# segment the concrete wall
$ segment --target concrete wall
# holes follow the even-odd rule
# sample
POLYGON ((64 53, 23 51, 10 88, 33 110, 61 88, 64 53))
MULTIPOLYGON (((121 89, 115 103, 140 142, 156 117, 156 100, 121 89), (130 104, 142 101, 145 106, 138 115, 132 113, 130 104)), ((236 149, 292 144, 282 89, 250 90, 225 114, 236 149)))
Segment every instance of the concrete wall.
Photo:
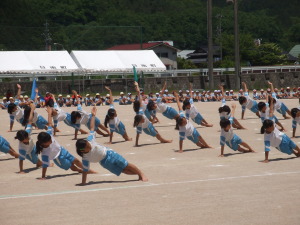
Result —
MULTIPOLYGON (((271 81, 277 88, 290 86, 291 87, 300 87, 300 72, 285 72, 283 73, 271 73, 249 74, 242 74, 242 81, 246 82, 250 90, 254 88, 264 88, 268 86, 267 81, 271 81)), ((193 83, 193 89, 204 89, 208 90, 209 82, 207 77, 193 76, 183 76, 181 77, 146 78, 145 79, 145 84, 144 88, 146 92, 152 91, 155 92, 160 90, 164 81, 167 81, 168 89, 171 90, 188 89, 189 83, 193 83)), ((82 81, 75 80, 74 85, 75 89, 81 93, 94 93, 99 92, 103 94, 107 92, 104 87, 106 85, 111 86, 112 90, 117 92, 121 91, 126 92, 134 92, 132 79, 106 79, 101 80, 80 80, 82 81)), ((70 81, 38 81, 38 86, 41 93, 45 93, 47 91, 55 93, 67 94, 71 92, 72 82, 70 81)), ((16 84, 20 83, 25 94, 31 94, 32 81, 16 81, 4 82, 4 81, 0 83, 0 95, 4 95, 9 88, 13 93, 17 92, 16 84)), ((219 84, 224 84, 226 89, 234 89, 235 85, 235 79, 234 75, 215 75, 214 78, 215 89, 218 89, 219 84)))

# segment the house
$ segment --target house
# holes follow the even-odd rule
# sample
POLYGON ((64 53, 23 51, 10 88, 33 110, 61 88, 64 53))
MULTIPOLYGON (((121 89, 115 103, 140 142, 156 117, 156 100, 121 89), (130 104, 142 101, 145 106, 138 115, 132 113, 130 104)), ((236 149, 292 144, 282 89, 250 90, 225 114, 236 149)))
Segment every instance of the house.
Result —
MULTIPOLYGON (((201 47, 197 49, 193 52, 186 55, 188 56, 187 60, 189 60, 195 64, 198 65, 202 63, 207 63, 208 59, 208 48, 206 47, 201 47)), ((220 47, 218 46, 213 46, 213 61, 215 62, 221 60, 220 47)))
POLYGON ((299 64, 300 52, 300 45, 295 45, 290 51, 288 55, 286 56, 288 56, 288 60, 291 61, 298 62, 299 64))
POLYGON ((167 70, 170 70, 177 69, 177 52, 181 50, 174 47, 167 42, 160 41, 162 42, 153 42, 138 44, 129 44, 113 46, 113 47, 106 49, 109 50, 153 50, 163 63, 166 67, 167 70))

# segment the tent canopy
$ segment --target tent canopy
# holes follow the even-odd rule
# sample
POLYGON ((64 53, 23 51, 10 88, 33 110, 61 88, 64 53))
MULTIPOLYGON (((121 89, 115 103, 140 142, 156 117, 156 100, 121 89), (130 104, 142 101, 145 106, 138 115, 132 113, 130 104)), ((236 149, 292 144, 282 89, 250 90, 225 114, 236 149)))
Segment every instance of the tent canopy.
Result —
POLYGON ((74 71, 78 71, 78 67, 71 57, 67 51, 0 51, 0 74, 17 73, 32 73, 30 74, 39 73, 69 73, 74 71))
POLYGON ((79 68, 88 72, 97 72, 101 71, 106 72, 131 72, 134 65, 137 71, 154 72, 165 71, 166 67, 154 52, 153 50, 146 50, 120 51, 106 50, 104 51, 72 51, 70 55, 74 60, 79 68))

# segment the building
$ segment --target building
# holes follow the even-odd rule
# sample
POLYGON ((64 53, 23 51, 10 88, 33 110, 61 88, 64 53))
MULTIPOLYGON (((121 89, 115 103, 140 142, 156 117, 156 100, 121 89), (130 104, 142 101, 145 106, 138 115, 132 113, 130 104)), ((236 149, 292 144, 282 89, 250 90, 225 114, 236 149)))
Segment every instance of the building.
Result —
MULTIPOLYGON (((187 60, 189 60, 195 64, 198 65, 203 63, 207 63, 208 59, 208 48, 206 47, 201 47, 191 53, 187 54, 187 60)), ((213 46, 213 61, 215 62, 221 60, 220 47, 218 46, 213 46)))
POLYGON ((163 63, 166 67, 167 70, 170 70, 177 69, 177 52, 181 50, 174 47, 167 42, 149 42, 151 43, 133 44, 118 45, 107 49, 108 50, 153 50, 163 63))

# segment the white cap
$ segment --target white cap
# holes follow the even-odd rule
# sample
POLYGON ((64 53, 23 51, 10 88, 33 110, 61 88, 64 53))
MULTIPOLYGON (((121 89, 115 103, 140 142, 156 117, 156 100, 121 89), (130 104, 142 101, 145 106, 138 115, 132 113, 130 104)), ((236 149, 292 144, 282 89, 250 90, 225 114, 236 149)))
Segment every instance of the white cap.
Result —
POLYGON ((24 98, 28 98, 28 95, 25 95, 24 98))
POLYGON ((22 95, 20 95, 19 98, 24 98, 24 96, 22 95))
POLYGON ((156 95, 159 95, 159 93, 156 93, 156 95))
POLYGON ((110 94, 107 94, 106 97, 110 97, 110 94))
POLYGON ((120 95, 124 94, 124 92, 120 92, 120 95))
POLYGON ((288 87, 285 89, 290 89, 290 87, 288 87))
POLYGON ((267 91, 271 91, 270 87, 269 89, 268 87, 267 91))
POLYGON ((62 94, 59 94, 58 97, 62 97, 62 94))
POLYGON ((230 92, 228 90, 225 92, 230 92))
POLYGON ((65 96, 68 98, 70 98, 70 95, 65 96))
POLYGON ((7 100, 7 98, 5 97, 3 97, 3 100, 7 100))
POLYGON ((100 93, 96 93, 96 97, 98 95, 100 95, 100 93))
POLYGON ((243 89, 240 89, 239 92, 243 92, 243 89))
POLYGON ((262 89, 259 91, 264 91, 264 89, 262 89))
POLYGON ((37 98, 40 98, 40 96, 37 96, 37 98))
POLYGON ((256 89, 253 89, 253 92, 256 92, 256 89))
POLYGON ((88 96, 90 96, 90 94, 86 94, 86 98, 88 96))
POLYGON ((179 90, 179 92, 182 92, 182 90, 179 90))
POLYGON ((196 92, 199 92, 199 90, 196 90, 196 92))
POLYGON ((233 90, 230 90, 230 92, 233 92, 233 90))
POLYGON ((189 93, 189 90, 186 90, 187 93, 189 93))
POLYGON ((9 97, 9 99, 15 99, 13 97, 9 97))
POLYGON ((165 89, 165 92, 168 92, 168 89, 165 89))

